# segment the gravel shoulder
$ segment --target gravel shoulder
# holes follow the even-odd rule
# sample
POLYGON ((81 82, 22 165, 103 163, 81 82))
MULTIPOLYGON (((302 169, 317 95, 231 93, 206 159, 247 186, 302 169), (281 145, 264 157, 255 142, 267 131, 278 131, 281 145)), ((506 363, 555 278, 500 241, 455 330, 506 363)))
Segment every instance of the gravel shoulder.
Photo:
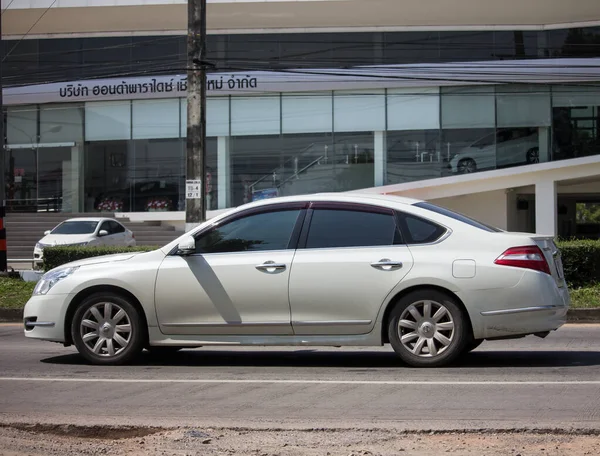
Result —
POLYGON ((50 455, 137 455, 160 456, 172 455, 307 456, 325 455, 334 456, 376 456, 407 455, 422 456, 436 454, 468 455, 503 454, 515 456, 567 455, 600 455, 600 439, 596 433, 558 432, 496 432, 492 431, 433 433, 407 433, 382 429, 365 430, 361 429, 332 430, 322 429, 303 430, 243 429, 210 428, 204 429, 182 428, 167 430, 140 428, 97 428, 80 428, 60 426, 35 426, 19 425, 0 427, 0 455, 13 456, 25 454, 33 456, 50 455))

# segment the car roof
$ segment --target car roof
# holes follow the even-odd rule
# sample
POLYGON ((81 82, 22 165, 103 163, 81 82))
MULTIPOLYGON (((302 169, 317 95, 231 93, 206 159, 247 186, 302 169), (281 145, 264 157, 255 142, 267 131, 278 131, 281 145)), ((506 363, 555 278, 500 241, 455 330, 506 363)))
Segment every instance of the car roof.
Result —
POLYGON ((248 203, 237 208, 238 210, 265 205, 290 202, 319 201, 348 202, 371 204, 375 204, 379 203, 395 205, 401 204, 410 205, 421 202, 421 200, 385 194, 362 193, 358 190, 353 192, 335 193, 320 193, 312 194, 281 197, 266 199, 248 203))
POLYGON ((112 218, 102 217, 78 217, 74 218, 66 219, 65 222, 97 222, 110 221, 114 221, 118 222, 118 221, 112 218))

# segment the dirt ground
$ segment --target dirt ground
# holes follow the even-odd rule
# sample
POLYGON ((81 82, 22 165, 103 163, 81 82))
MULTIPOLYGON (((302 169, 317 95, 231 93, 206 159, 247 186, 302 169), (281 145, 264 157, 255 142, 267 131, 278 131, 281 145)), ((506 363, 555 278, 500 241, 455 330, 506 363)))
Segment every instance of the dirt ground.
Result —
POLYGON ((191 455, 288 456, 399 456, 416 456, 450 454, 455 455, 495 455, 524 456, 553 455, 600 455, 600 437, 596 434, 521 432, 494 432, 404 433, 387 430, 254 430, 232 429, 194 429, 184 428, 165 430, 141 428, 133 429, 116 428, 112 429, 77 428, 61 426, 0 426, 0 456, 78 455, 178 456, 191 455))

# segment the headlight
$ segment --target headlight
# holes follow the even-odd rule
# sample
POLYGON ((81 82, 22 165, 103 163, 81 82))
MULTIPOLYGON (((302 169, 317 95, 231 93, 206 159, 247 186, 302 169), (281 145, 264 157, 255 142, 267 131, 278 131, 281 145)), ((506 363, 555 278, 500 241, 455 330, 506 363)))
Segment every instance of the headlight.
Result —
POLYGON ((69 267, 55 270, 44 274, 37 284, 33 292, 33 295, 45 295, 55 284, 73 274, 79 267, 69 267))
POLYGON ((36 242, 35 249, 43 250, 45 246, 45 244, 37 243, 36 242))

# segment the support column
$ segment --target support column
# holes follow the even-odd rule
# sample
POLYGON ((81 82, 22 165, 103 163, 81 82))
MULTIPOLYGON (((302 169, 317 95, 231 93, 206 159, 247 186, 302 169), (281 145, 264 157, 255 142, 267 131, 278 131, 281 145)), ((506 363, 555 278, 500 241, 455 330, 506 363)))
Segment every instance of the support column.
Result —
POLYGON ((536 183, 535 189, 535 208, 536 234, 557 236, 557 199, 556 182, 551 180, 546 180, 536 183))
POLYGON ((382 186, 386 184, 387 162, 387 150, 386 131, 378 131, 374 133, 374 186, 382 186))
POLYGON ((550 136, 550 127, 538 127, 539 152, 539 162, 542 163, 549 162, 551 159, 550 136))
POLYGON ((230 148, 230 137, 218 137, 217 152, 218 161, 217 165, 218 183, 218 209, 225 209, 231 207, 231 171, 230 148))
POLYGON ((71 148, 71 180, 70 184, 71 200, 71 204, 72 212, 83 212, 84 210, 82 202, 85 201, 83 186, 83 162, 82 158, 83 152, 83 145, 78 145, 71 148))

